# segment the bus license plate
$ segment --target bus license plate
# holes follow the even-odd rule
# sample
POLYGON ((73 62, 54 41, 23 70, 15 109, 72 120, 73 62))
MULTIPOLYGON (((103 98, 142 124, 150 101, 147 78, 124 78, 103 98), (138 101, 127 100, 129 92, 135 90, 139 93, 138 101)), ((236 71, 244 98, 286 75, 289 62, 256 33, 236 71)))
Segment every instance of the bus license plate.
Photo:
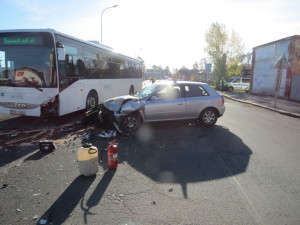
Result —
POLYGON ((24 111, 10 110, 10 114, 13 115, 25 115, 25 112, 24 111))

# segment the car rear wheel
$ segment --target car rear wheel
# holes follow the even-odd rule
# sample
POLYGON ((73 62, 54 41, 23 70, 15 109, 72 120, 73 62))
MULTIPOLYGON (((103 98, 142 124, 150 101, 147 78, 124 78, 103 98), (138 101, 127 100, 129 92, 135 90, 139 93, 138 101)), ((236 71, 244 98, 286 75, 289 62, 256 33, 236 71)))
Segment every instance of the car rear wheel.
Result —
POLYGON ((229 92, 232 92, 234 89, 231 85, 228 89, 229 92))
POLYGON ((216 110, 212 108, 207 108, 209 109, 205 109, 200 115, 200 122, 203 126, 208 127, 210 127, 214 125, 217 121, 218 115, 216 110))

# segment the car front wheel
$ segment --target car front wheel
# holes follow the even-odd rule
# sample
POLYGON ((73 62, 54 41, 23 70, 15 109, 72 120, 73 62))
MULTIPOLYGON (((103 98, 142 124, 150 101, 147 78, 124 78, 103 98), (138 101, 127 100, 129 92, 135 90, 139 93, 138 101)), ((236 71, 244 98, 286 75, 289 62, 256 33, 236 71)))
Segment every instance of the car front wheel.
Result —
POLYGON ((130 114, 132 115, 125 116, 123 117, 122 122, 122 129, 125 133, 129 133, 130 134, 137 130, 139 127, 141 123, 141 119, 139 114, 130 114))
POLYGON ((229 87, 228 90, 230 92, 231 92, 235 89, 233 87, 229 87))
POLYGON ((217 121, 218 116, 216 110, 214 109, 208 108, 210 109, 205 109, 200 115, 200 122, 203 126, 208 127, 210 127, 214 125, 217 121))

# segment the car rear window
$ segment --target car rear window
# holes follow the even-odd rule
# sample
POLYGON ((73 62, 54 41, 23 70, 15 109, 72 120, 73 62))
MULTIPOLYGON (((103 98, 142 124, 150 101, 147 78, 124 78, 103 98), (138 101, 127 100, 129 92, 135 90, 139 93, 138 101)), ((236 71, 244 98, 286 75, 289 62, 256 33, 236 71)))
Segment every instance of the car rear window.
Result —
POLYGON ((209 93, 200 85, 185 85, 185 91, 186 95, 184 96, 189 97, 194 97, 205 96, 209 96, 209 93))

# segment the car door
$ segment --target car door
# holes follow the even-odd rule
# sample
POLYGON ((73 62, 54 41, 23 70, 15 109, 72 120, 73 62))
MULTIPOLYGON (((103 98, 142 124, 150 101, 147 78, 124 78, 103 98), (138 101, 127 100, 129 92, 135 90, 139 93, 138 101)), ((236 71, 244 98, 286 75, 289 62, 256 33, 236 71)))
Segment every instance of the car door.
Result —
POLYGON ((149 99, 145 103, 145 121, 157 121, 176 120, 184 118, 185 114, 185 100, 183 97, 181 87, 178 85, 166 85, 158 91, 149 99))
POLYGON ((236 88, 234 88, 235 90, 240 91, 243 89, 242 79, 240 78, 237 79, 236 88))
POLYGON ((242 81, 241 86, 242 86, 241 90, 244 91, 247 89, 250 84, 250 79, 248 78, 242 78, 242 81))
POLYGON ((208 92, 199 84, 186 84, 188 85, 184 85, 185 92, 186 108, 186 115, 187 119, 195 119, 199 117, 200 113, 208 104, 211 98, 210 97, 208 92))

